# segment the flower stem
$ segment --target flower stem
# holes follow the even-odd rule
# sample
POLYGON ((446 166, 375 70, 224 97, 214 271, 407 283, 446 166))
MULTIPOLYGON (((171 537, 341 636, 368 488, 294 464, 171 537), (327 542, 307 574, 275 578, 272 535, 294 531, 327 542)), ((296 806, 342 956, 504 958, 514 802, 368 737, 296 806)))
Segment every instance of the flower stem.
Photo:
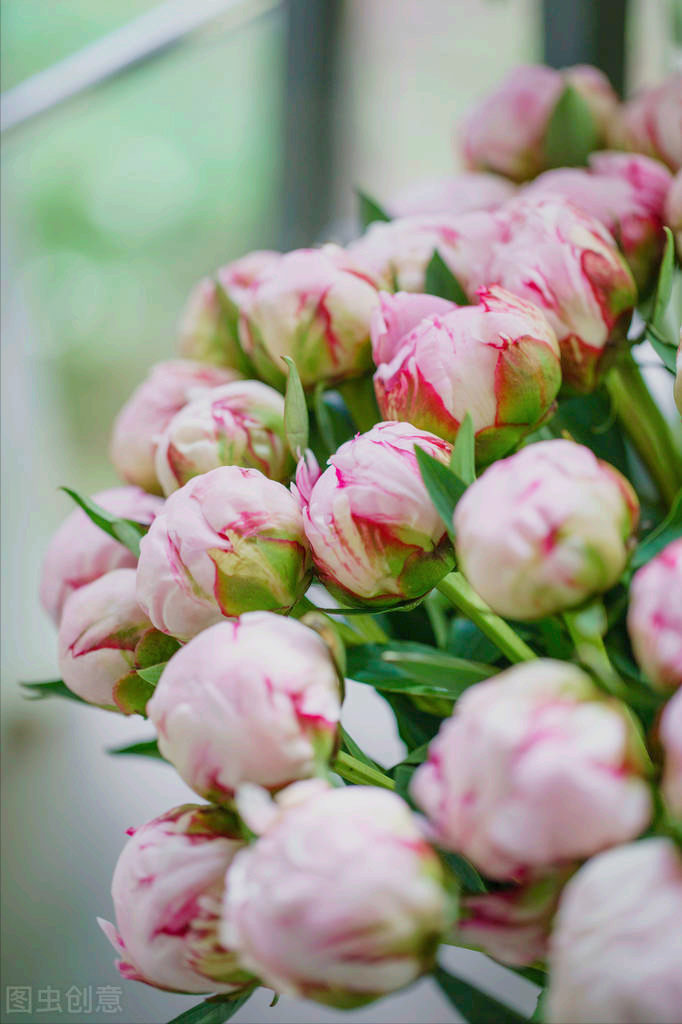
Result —
POLYGON ((340 751, 331 766, 333 771, 351 783, 378 786, 392 790, 396 787, 394 781, 378 769, 366 764, 344 751, 340 751))
POLYGON ((345 381, 337 385, 337 389, 341 395, 351 416, 360 432, 366 432, 381 419, 376 400, 372 377, 368 375, 364 377, 345 381))
POLYGON ((578 610, 564 612, 563 617, 580 661, 587 667, 610 694, 627 700, 629 691, 614 669, 603 641, 603 634, 608 623, 602 600, 596 600, 586 607, 578 610))
POLYGON ((445 577, 438 586, 438 590, 449 600, 451 604, 474 623, 499 649, 510 661, 517 663, 534 659, 536 655, 533 651, 504 620, 495 614, 473 589, 460 572, 454 572, 445 577))
POLYGON ((649 472, 662 497, 671 505, 682 483, 682 456, 678 450, 665 419, 652 397, 632 355, 629 351, 621 357, 606 377, 606 385, 619 420, 649 472))

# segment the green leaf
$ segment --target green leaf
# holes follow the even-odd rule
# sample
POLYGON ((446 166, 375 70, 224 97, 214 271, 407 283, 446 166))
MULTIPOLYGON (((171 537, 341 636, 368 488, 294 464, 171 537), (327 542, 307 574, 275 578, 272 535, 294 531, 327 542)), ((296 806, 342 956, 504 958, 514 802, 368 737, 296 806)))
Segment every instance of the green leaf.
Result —
POLYGON ((138 558, 141 539, 148 531, 150 525, 127 519, 116 517, 94 502, 68 487, 60 488, 71 497, 83 510, 95 525, 128 548, 138 558))
POLYGON ((359 189, 355 189, 358 202, 358 210, 359 218, 363 231, 371 224, 375 222, 389 222, 393 218, 385 211, 381 205, 359 189))
POLYGON ((457 657, 463 657, 471 660, 493 664, 503 657, 493 642, 470 620, 460 617, 451 619, 447 647, 448 652, 457 657))
POLYGON ((376 690, 422 696, 439 696, 455 701, 466 688, 488 677, 496 671, 494 667, 458 658, 430 646, 407 642, 393 641, 390 646, 369 644, 354 646, 348 650, 347 674, 349 678, 373 686, 376 690))
POLYGON ((286 387, 284 421, 288 446, 294 458, 298 459, 308 449, 309 431, 308 412, 303 388, 297 368, 293 360, 287 356, 282 356, 289 369, 286 387))
POLYGON ((254 988, 250 988, 247 992, 232 997, 222 996, 214 996, 207 999, 181 1014, 172 1020, 169 1024, 223 1024, 231 1018, 247 1001, 254 992, 254 988))
POLYGON ((130 755, 147 757, 164 761, 166 760, 159 750, 156 738, 145 741, 139 741, 132 744, 121 747, 113 748, 108 748, 107 752, 113 756, 130 755))
POLYGON ((387 692, 381 692, 381 696, 390 706, 394 714, 400 737, 410 750, 420 747, 429 742, 437 732, 442 722, 442 718, 418 709, 410 698, 402 694, 387 692))
POLYGON ((472 864, 464 857, 456 853, 440 850, 440 855, 462 886, 468 892, 481 894, 487 892, 486 886, 481 876, 472 864))
POLYGON ((653 305, 649 324, 658 332, 663 331, 665 323, 665 316, 672 292, 674 269, 675 241, 671 230, 667 225, 664 229, 666 237, 665 248, 660 267, 653 305))
POLYGON ((545 1018, 544 1015, 545 991, 543 989, 539 994, 535 1009, 532 1015, 529 1019, 529 1024, 542 1024, 545 1018))
POLYGON ((454 510, 467 485, 463 482, 446 466, 422 449, 415 447, 415 453, 423 482, 432 501, 447 528, 449 535, 453 537, 453 518, 454 510))
POLYGON ((460 425, 455 441, 449 464, 453 473, 467 486, 475 481, 475 437, 472 417, 467 411, 460 425))
POLYGON ((339 446, 336 436, 333 419, 329 409, 324 400, 325 390, 325 381, 319 381, 314 388, 312 403, 320 436, 326 449, 326 454, 329 455, 335 452, 339 446))
POLYGON ((434 979, 455 1009, 471 1024, 521 1024, 526 1020, 521 1014, 479 989, 471 983, 450 973, 437 965, 433 972, 434 979))
POLYGON ((471 304, 467 295, 462 286, 450 269, 446 264, 437 250, 435 250, 426 270, 425 281, 425 292, 445 299, 454 302, 458 305, 467 305, 471 304))
POLYGON ((54 681, 36 682, 24 682, 20 683, 21 687, 29 693, 24 694, 26 699, 33 700, 45 699, 51 697, 60 697, 90 706, 94 706, 85 701, 66 686, 62 680, 54 680, 54 681))
POLYGON ((165 661, 158 664, 149 666, 145 668, 137 670, 137 674, 145 683, 149 684, 153 687, 155 687, 159 680, 168 662, 165 661))
POLYGON ((545 138, 545 158, 547 166, 551 168, 566 166, 585 166, 590 153, 598 147, 600 134, 598 123, 586 99, 572 85, 567 85, 555 105, 547 127, 545 138))
POLYGON ((142 669, 159 665, 168 661, 181 645, 179 641, 172 637, 152 629, 142 636, 135 649, 135 663, 142 669))
POLYGON ((118 681, 113 691, 113 697, 118 709, 125 714, 139 714, 145 716, 147 703, 154 691, 154 686, 142 678, 136 671, 133 671, 118 681))
POLYGON ((625 436, 616 416, 609 394, 603 388, 591 394, 562 400, 551 422, 551 433, 557 437, 561 436, 563 431, 567 431, 575 441, 587 445, 600 458, 615 466, 625 475, 629 477, 631 473, 625 442, 625 436))
POLYGON ((665 367, 671 374, 676 375, 676 348, 673 343, 665 339, 650 323, 646 328, 646 332, 647 338, 655 352, 658 354, 665 367))
POLYGON ((631 569, 637 569, 653 558, 671 542, 682 536, 682 488, 677 494, 670 510, 666 516, 650 534, 640 542, 636 549, 630 564, 631 569))
POLYGON ((340 728, 341 744, 341 749, 348 753, 357 760, 374 769, 383 772, 385 771, 378 763, 368 756, 348 734, 343 727, 340 728))

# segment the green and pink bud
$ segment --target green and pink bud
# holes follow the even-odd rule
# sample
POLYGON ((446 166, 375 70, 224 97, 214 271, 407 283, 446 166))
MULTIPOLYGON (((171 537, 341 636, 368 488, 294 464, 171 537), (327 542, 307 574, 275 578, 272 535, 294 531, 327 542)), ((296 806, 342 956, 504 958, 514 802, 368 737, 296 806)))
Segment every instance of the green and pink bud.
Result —
POLYGON ((670 543, 658 554, 635 573, 631 584, 627 626, 635 658, 644 674, 655 688, 662 691, 672 690, 682 686, 682 537, 670 543))
MULTIPOLYGON (((452 307, 442 315, 436 309, 394 343, 387 343, 387 332, 373 332, 373 351, 396 350, 390 362, 380 363, 373 379, 379 408, 384 419, 405 421, 454 443, 467 411, 471 415, 475 432, 477 461, 485 464, 511 451, 525 435, 537 427, 548 416, 561 384, 559 347, 553 329, 537 306, 497 287, 479 291, 479 306, 452 307)), ((389 312, 394 302, 402 309, 408 296, 382 295, 383 323, 398 319, 389 312)), ((421 299, 426 309, 427 296, 413 296, 415 312, 421 299)))
POLYGON ((120 856, 113 876, 112 891, 116 925, 99 918, 100 926, 120 957, 116 964, 123 978, 139 981, 164 990, 186 993, 235 993, 255 983, 255 979, 243 969, 233 951, 223 945, 219 932, 227 872, 237 852, 245 846, 237 817, 222 808, 187 804, 176 808, 129 832, 130 837, 120 856))
POLYGON ((639 511, 638 500, 629 482, 611 465, 598 459, 589 448, 564 439, 534 443, 491 466, 467 489, 455 508, 454 521, 458 565, 476 591, 499 615, 517 620, 532 620, 573 608, 614 585, 622 574, 633 546, 639 511))

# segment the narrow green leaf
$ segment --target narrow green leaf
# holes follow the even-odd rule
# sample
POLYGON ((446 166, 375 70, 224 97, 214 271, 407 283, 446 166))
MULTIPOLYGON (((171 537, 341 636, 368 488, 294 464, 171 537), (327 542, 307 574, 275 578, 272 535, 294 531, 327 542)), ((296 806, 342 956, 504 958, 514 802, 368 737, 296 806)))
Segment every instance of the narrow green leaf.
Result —
POLYGON ((94 706, 85 701, 80 697, 69 689, 61 680, 53 680, 55 681, 35 682, 24 682, 20 683, 21 687, 28 692, 24 695, 26 699, 33 700, 45 699, 51 697, 60 697, 90 706, 94 706))
POLYGON ((341 742, 341 749, 348 753, 357 760, 378 771, 384 771, 384 769, 375 761, 367 755, 342 727, 340 728, 341 742))
POLYGON ((199 1004, 184 1012, 172 1020, 169 1024, 223 1024, 231 1018, 247 1001, 253 993, 254 989, 250 988, 247 992, 233 997, 219 996, 210 997, 199 1004))
POLYGON ((529 1024, 542 1024, 545 1018, 544 1010, 545 998, 545 992, 543 989, 539 994, 535 1009, 532 1015, 529 1019, 529 1024))
POLYGON ((325 381, 319 381, 314 389, 312 403, 318 428, 322 441, 325 446, 327 455, 334 453, 339 446, 336 437, 332 416, 329 409, 324 400, 325 390, 325 381))
POLYGON ((671 229, 667 225, 664 229, 666 237, 665 248, 661 263, 650 320, 649 322, 656 332, 660 332, 664 329, 666 311, 671 298, 673 282, 674 268, 675 244, 671 229))
POLYGON ((667 341, 654 329, 652 325, 647 325, 646 332, 647 338, 652 347, 660 358, 669 373, 676 375, 676 349, 672 343, 667 341))
POLYGON ((481 990, 471 983, 437 966, 433 972, 433 977, 454 1008, 471 1024, 521 1024, 526 1020, 521 1014, 481 990))
POLYGON ((438 731, 442 723, 442 718, 423 711, 415 706, 414 702, 406 695, 388 692, 381 692, 381 696, 391 708, 395 717, 399 735, 410 751, 414 750, 429 742, 438 731))
POLYGON ((666 516, 651 533, 639 543, 631 560, 630 567, 635 570, 649 561, 671 542, 682 536, 682 488, 677 494, 670 510, 666 516))
POLYGON ((355 646, 348 650, 347 677, 372 686, 377 690, 421 696, 439 696, 455 701, 467 687, 488 677, 496 671, 494 667, 458 658, 429 646, 407 642, 393 641, 390 646, 368 644, 355 646))
POLYGON ((468 892, 481 894, 487 892, 486 886, 481 876, 472 864, 465 858, 459 854, 447 851, 440 851, 440 855, 444 861, 458 880, 463 888, 468 892))
POLYGON ((128 755, 141 756, 157 759, 165 761, 165 759, 159 750, 157 740, 152 738, 152 740, 142 741, 116 748, 108 748, 107 753, 116 756, 128 755))
POLYGON ((385 211, 381 205, 362 191, 356 188, 355 191, 358 202, 358 213, 363 232, 370 224, 376 222, 389 222, 393 218, 385 211))
POLYGON ((472 417, 467 411, 460 425, 454 445, 450 460, 450 468, 459 479, 467 486, 475 481, 475 436, 472 417))
POLYGON ((446 526, 451 537, 453 533, 453 514, 458 501, 466 489, 466 485, 446 466, 422 449, 415 447, 415 453, 423 482, 438 512, 446 526))
POLYGON ((288 446, 294 458, 298 459, 308 449, 309 431, 308 412, 303 388, 297 368, 293 360, 287 356, 282 356, 289 369, 286 387, 284 422, 288 446))
POLYGON ((572 85, 567 85, 555 105, 547 127, 545 138, 545 157, 548 168, 567 166, 585 166, 590 153, 598 147, 600 134, 597 120, 585 98, 572 85))
POLYGON ((438 251, 435 250, 426 270, 425 281, 425 292, 445 299, 460 305, 470 305, 470 301, 462 286, 453 273, 444 261, 438 251))
POLYGON ((155 687, 159 680, 168 662, 166 661, 158 664, 149 666, 146 668, 138 669, 137 674, 145 683, 149 684, 153 687, 155 687))
POLYGON ((75 501, 98 527, 128 548, 135 556, 139 558, 139 547, 141 538, 147 533, 150 525, 117 517, 113 515, 96 503, 67 487, 60 488, 75 501))

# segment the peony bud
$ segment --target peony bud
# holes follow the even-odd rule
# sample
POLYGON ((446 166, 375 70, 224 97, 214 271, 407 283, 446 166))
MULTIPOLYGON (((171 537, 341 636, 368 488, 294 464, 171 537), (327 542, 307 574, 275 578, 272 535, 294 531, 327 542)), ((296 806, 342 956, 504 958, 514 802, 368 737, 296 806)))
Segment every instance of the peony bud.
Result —
POLYGON ((660 722, 659 732, 664 754, 664 768, 661 786, 662 795, 669 810, 673 816, 682 819, 682 689, 677 691, 664 708, 660 722))
POLYGON ((310 580, 310 557, 298 503, 282 484, 267 479, 257 470, 225 465, 194 478, 168 498, 163 511, 141 543, 137 580, 137 599, 157 629, 184 641, 226 616, 236 616, 245 611, 262 609, 286 612, 303 596, 310 580))
POLYGON ((110 457, 121 478, 155 493, 161 491, 155 468, 155 454, 158 440, 175 414, 192 399, 207 390, 235 380, 239 375, 232 371, 185 360, 173 360, 156 364, 119 413, 114 424, 110 447, 110 457))
POLYGON ((613 239, 600 222, 563 199, 522 197, 510 201, 496 217, 506 222, 508 242, 497 247, 490 260, 487 283, 494 282, 539 306, 546 315, 557 336, 561 351, 564 382, 578 391, 592 391, 624 345, 637 293, 633 278, 613 239))
POLYGON ((671 184, 671 175, 661 163, 644 156, 602 152, 590 156, 590 169, 563 168, 546 172, 524 189, 524 195, 534 197, 552 196, 564 197, 602 224, 611 233, 627 261, 640 291, 647 291, 655 280, 664 246, 664 203, 671 184))
POLYGON ((682 537, 670 543, 655 557, 638 571, 632 579, 627 625, 635 657, 643 672, 657 689, 669 690, 682 686, 682 537))
POLYGON ((156 474, 167 496, 194 477, 222 465, 236 465, 258 469, 271 479, 285 481, 291 474, 295 465, 288 449, 284 432, 284 398, 276 391, 257 380, 233 382, 208 391, 189 403, 175 415, 159 440, 155 457, 156 474))
MULTIPOLYGON (((59 624, 64 604, 72 592, 115 569, 136 566, 137 560, 130 550, 94 524, 85 512, 78 508, 71 512, 51 538, 44 558, 40 588, 40 598, 42 606, 55 623, 59 624)), ((92 500, 112 514, 144 523, 150 523, 163 507, 163 501, 135 487, 117 487, 94 494, 92 500)))
POLYGON ((643 779, 646 758, 643 742, 625 705, 600 693, 585 672, 568 662, 538 660, 513 667, 466 690, 430 745, 428 760, 414 773, 411 795, 430 820, 435 840, 445 848, 461 853, 486 875, 501 880, 523 881, 632 838, 646 828, 653 810, 648 784, 643 779))
MULTIPOLYGON (((126 690, 129 684, 136 684, 136 670, 143 667, 139 654, 152 643, 168 647, 168 638, 156 632, 137 602, 135 593, 136 573, 131 567, 109 572, 74 592, 66 602, 59 629, 59 659, 62 678, 67 687, 89 703, 128 713, 139 709, 130 706, 126 690)), ((164 660, 160 654, 156 662, 164 660)))
POLYGON ((319 249, 304 249, 291 252, 282 257, 273 268, 259 278, 241 315, 240 334, 244 348, 265 381, 281 388, 286 380, 282 357, 287 356, 295 361, 303 386, 309 388, 319 381, 336 382, 361 375, 370 368, 369 321, 378 299, 375 283, 350 260, 339 246, 327 245, 319 249))
POLYGON ((550 979, 542 1017, 550 1024, 567 1024, 571 1022, 617 1022, 621 1024, 678 1024, 682 1005, 682 856, 670 839, 654 837, 611 850, 589 861, 566 886, 560 904, 550 944, 550 979))
POLYGON ((405 217, 388 222, 374 222, 362 237, 349 245, 347 250, 352 259, 377 281, 383 290, 425 293, 427 270, 435 250, 466 291, 474 295, 477 288, 492 281, 488 272, 494 246, 503 240, 506 228, 504 223, 490 212, 481 211, 464 214, 441 213, 437 215, 405 217))
POLYGON ((457 559, 462 571, 476 591, 499 615, 518 620, 532 620, 571 608, 616 584, 626 564, 638 518, 638 500, 630 484, 613 466, 598 459, 588 448, 563 439, 538 442, 488 468, 467 490, 456 506, 454 517, 457 559))
POLYGON ((570 85, 585 99, 594 117, 602 141, 607 123, 617 106, 617 98, 605 76, 594 67, 576 66, 559 71, 545 66, 524 66, 516 69, 481 103, 470 113, 462 127, 462 149, 466 165, 473 170, 495 171, 519 182, 532 178, 548 166, 545 147, 547 131, 553 112, 566 86, 570 85))
POLYGON ((379 423, 369 431, 343 444, 329 460, 329 465, 314 486, 303 512, 305 533, 310 544, 317 573, 327 588, 345 602, 385 607, 422 598, 451 570, 453 563, 452 546, 444 526, 422 481, 415 453, 416 446, 446 464, 452 447, 434 435, 403 423, 379 423))
POLYGON ((419 429, 429 430, 449 441, 454 441, 467 411, 472 414, 478 461, 486 463, 507 453, 548 415, 561 383, 559 348, 556 337, 544 314, 534 305, 497 287, 479 292, 480 305, 455 308, 443 315, 430 315, 398 343, 393 361, 380 365, 374 376, 375 393, 383 419, 408 421, 419 429))
POLYGON ((249 368, 240 344, 238 328, 239 311, 247 303, 255 285, 261 275, 273 268, 281 257, 280 253, 266 250, 252 252, 218 269, 213 276, 202 279, 195 287, 190 295, 182 315, 180 326, 180 352, 187 358, 234 368, 246 373, 249 368))
POLYGON ((664 162, 673 172, 682 169, 682 71, 670 75, 658 86, 644 90, 620 108, 617 116, 611 123, 611 145, 616 148, 623 148, 648 155, 664 162))
POLYGON ((551 924, 565 877, 556 873, 523 885, 514 885, 475 895, 463 894, 460 898, 460 917, 452 938, 455 944, 478 949, 502 963, 515 967, 529 966, 546 958, 551 924))
POLYGON ((430 969, 440 936, 448 924, 449 910, 438 857, 421 836, 416 818, 398 795, 376 788, 355 786, 314 792, 307 799, 287 808, 252 846, 238 855, 231 868, 224 906, 223 941, 238 952, 241 962, 276 990, 345 1009, 360 1006, 408 984, 430 969))
POLYGON ((232 622, 223 622, 201 633, 171 658, 148 704, 148 714, 157 729, 160 750, 194 791, 218 804, 231 800, 241 783, 254 783, 275 791, 295 780, 308 778, 330 759, 335 744, 342 700, 338 674, 332 654, 320 635, 296 620, 266 612, 251 612, 232 622))
POLYGON ((672 229, 675 239, 678 256, 682 261, 682 168, 672 180, 667 195, 665 203, 665 223, 672 229))
POLYGON ((129 833, 131 837, 121 853, 113 876, 112 891, 117 926, 98 918, 102 930, 122 958, 116 963, 122 976, 162 989, 186 993, 235 992, 254 983, 255 979, 242 968, 232 951, 221 944, 218 929, 226 872, 237 852, 244 846, 237 818, 224 809, 187 804, 173 809, 129 833))
POLYGON ((505 178, 495 174, 470 172, 462 172, 445 177, 416 182, 401 191, 389 205, 394 216, 401 217, 448 213, 465 213, 473 211, 497 209, 516 192, 515 186, 505 178))

